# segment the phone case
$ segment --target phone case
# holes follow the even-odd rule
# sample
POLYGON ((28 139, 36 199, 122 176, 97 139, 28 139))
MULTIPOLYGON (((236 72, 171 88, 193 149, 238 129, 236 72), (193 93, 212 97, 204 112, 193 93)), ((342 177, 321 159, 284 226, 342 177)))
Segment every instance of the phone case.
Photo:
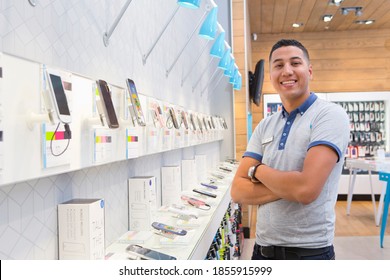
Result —
POLYGON ((218 186, 216 186, 211 184, 201 183, 201 185, 211 189, 215 189, 213 190, 218 189, 218 186))
POLYGON ((192 130, 194 130, 195 132, 196 128, 196 127, 194 119, 193 114, 190 114, 190 120, 192 128, 192 130))
POLYGON ((169 213, 170 212, 181 216, 186 216, 188 217, 197 219, 198 218, 198 214, 192 211, 188 210, 183 207, 179 207, 175 205, 173 205, 168 208, 169 213))
POLYGON ((131 103, 132 103, 132 108, 130 108, 130 110, 131 114, 135 116, 137 122, 140 126, 144 126, 146 125, 143 112, 141 106, 137 90, 136 89, 134 81, 130 79, 126 79, 128 90, 128 91, 131 103))
POLYGON ((197 189, 193 189, 193 193, 194 192, 210 197, 215 198, 217 197, 217 195, 209 192, 197 189))
POLYGON ((157 222, 153 222, 152 225, 152 227, 158 230, 162 230, 161 231, 170 233, 183 236, 187 234, 187 232, 186 230, 175 227, 161 223, 157 222))
POLYGON ((181 111, 181 120, 184 125, 185 129, 186 129, 190 128, 188 127, 188 123, 186 115, 187 114, 183 111, 181 111))
POLYGON ((185 201, 190 205, 198 209, 203 210, 210 210, 211 208, 211 206, 205 202, 201 200, 191 197, 184 195, 182 195, 181 198, 181 200, 185 201))
POLYGON ((203 133, 203 130, 202 123, 199 117, 197 117, 197 121, 199 129, 200 129, 201 133, 203 133))
POLYGON ((103 80, 98 80, 97 83, 100 99, 103 104, 103 109, 106 120, 109 128, 118 128, 119 124, 115 111, 111 97, 111 93, 106 82, 103 80))
POLYGON ((126 249, 127 252, 131 254, 141 258, 141 259, 152 260, 176 260, 177 258, 160 252, 150 249, 143 247, 139 245, 131 244, 133 245, 129 245, 126 249))
POLYGON ((177 120, 176 115, 173 108, 171 107, 168 108, 171 119, 172 119, 173 125, 176 129, 179 129, 179 125, 177 120))
POLYGON ((158 103, 153 102, 152 107, 152 108, 154 111, 154 115, 153 117, 155 121, 159 122, 159 123, 162 129, 163 128, 165 127, 165 122, 163 117, 163 113, 161 109, 160 105, 156 104, 158 103))

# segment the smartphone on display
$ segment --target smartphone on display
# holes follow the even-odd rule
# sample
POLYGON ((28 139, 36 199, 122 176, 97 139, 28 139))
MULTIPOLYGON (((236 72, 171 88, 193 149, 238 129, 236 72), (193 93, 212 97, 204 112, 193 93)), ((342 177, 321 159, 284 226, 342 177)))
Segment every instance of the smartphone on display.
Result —
POLYGON ((163 114, 162 110, 160 106, 157 102, 153 102, 151 108, 154 125, 157 122, 159 122, 161 127, 165 127, 165 123, 164 121, 163 114))
POLYGON ((228 129, 226 122, 224 118, 220 117, 220 120, 221 124, 224 129, 228 129))
POLYGON ((212 189, 216 190, 217 188, 218 190, 218 186, 212 185, 213 184, 200 183, 202 186, 212 189))
POLYGON ((213 129, 217 128, 215 126, 214 120, 214 117, 210 117, 211 124, 213 129))
POLYGON ((103 108, 104 114, 106 118, 107 124, 109 128, 117 128, 119 127, 119 123, 116 115, 111 96, 111 92, 109 88, 107 83, 103 80, 98 80, 97 82, 97 86, 99 94, 99 100, 101 103, 103 108))
POLYGON ((184 125, 185 129, 188 129, 189 128, 186 114, 184 111, 181 111, 181 118, 182 122, 184 125))
POLYGON ((139 257, 142 259, 149 260, 175 260, 178 258, 163 253, 134 244, 127 246, 126 251, 130 254, 139 257))
POLYGON ((193 193, 194 192, 210 197, 215 198, 217 197, 217 195, 209 192, 197 189, 193 189, 193 193))
POLYGON ((205 117, 202 118, 204 127, 206 131, 208 130, 208 126, 207 126, 205 117))
POLYGON ((183 229, 182 229, 172 226, 157 222, 153 222, 152 225, 152 227, 158 230, 159 230, 170 233, 178 235, 183 236, 187 234, 187 231, 183 229))
POLYGON ((48 96, 50 104, 45 104, 49 107, 47 108, 54 107, 51 109, 55 110, 58 118, 62 123, 71 123, 71 116, 62 80, 60 75, 51 70, 46 69, 46 74, 49 86, 49 96, 48 96))
POLYGON ((144 116, 139 98, 134 81, 130 79, 127 79, 126 82, 130 99, 132 105, 130 109, 130 112, 132 116, 134 115, 137 121, 140 126, 145 126, 146 124, 144 116))
POLYGON ((198 115, 197 117, 197 121, 199 129, 200 129, 201 133, 203 133, 203 128, 202 123, 198 115))
POLYGON ((195 131, 196 129, 196 127, 194 119, 193 114, 190 114, 190 122, 193 130, 195 131))
POLYGON ((173 126, 177 129, 181 128, 180 127, 178 122, 176 116, 174 109, 172 107, 168 107, 168 110, 173 123, 173 126))
POLYGON ((184 216, 197 219, 198 218, 198 214, 195 212, 185 209, 185 207, 183 206, 178 206, 174 204, 168 208, 168 211, 172 213, 176 214, 180 216, 184 216))

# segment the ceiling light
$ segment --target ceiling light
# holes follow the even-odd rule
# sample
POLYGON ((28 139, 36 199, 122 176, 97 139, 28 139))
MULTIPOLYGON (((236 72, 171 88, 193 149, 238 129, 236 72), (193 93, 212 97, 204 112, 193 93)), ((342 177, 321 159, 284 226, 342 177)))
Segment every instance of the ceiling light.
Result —
POLYGON ((253 41, 257 41, 258 36, 257 33, 253 33, 251 34, 252 38, 253 41))
POLYGON ((354 12, 355 14, 355 16, 361 16, 362 14, 362 7, 342 7, 341 10, 340 9, 342 15, 346 15, 350 12, 354 12))
POLYGON ((324 22, 330 22, 332 20, 333 16, 334 15, 327 14, 329 15, 324 15, 322 19, 323 19, 324 22))
POLYGON ((376 21, 374 20, 356 20, 358 21, 354 21, 354 23, 359 24, 368 24, 366 25, 372 24, 376 21))
POLYGON ((292 27, 296 28, 300 28, 299 27, 303 26, 303 23, 294 23, 293 22, 292 27))
POLYGON ((329 4, 333 5, 340 6, 340 4, 345 0, 330 0, 329 3, 329 4))

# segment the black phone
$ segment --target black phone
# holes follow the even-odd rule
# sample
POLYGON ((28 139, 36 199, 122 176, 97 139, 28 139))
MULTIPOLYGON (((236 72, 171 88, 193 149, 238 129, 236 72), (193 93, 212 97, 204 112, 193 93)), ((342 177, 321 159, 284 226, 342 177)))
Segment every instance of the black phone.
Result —
POLYGON ((214 117, 210 117, 212 128, 215 129, 216 128, 215 125, 214 121, 214 117))
POLYGON ((105 117, 109 128, 117 128, 119 127, 119 123, 116 115, 111 96, 111 92, 109 88, 107 83, 103 80, 98 80, 97 82, 97 86, 99 94, 99 98, 98 102, 101 102, 105 117))
POLYGON ((202 118, 203 122, 203 125, 206 131, 208 131, 208 125, 207 125, 205 117, 202 118))
POLYGON ((130 254, 145 260, 176 260, 177 258, 160 252, 134 244, 130 245, 126 248, 126 251, 130 254))
POLYGON ((217 195, 209 192, 197 189, 193 189, 193 193, 194 192, 210 197, 215 198, 217 197, 217 195))
POLYGON ((171 107, 169 107, 168 110, 173 123, 173 126, 177 129, 181 128, 180 127, 178 122, 176 116, 174 109, 171 107))
POLYGON ((192 112, 190 115, 190 122, 193 130, 195 131, 196 129, 196 127, 194 119, 192 112))
POLYGON ((145 126, 146 124, 144 117, 144 116, 139 98, 134 81, 130 79, 127 79, 126 82, 128 89, 129 97, 132 105, 129 109, 133 111, 129 112, 133 115, 134 114, 138 124, 141 126, 145 126))

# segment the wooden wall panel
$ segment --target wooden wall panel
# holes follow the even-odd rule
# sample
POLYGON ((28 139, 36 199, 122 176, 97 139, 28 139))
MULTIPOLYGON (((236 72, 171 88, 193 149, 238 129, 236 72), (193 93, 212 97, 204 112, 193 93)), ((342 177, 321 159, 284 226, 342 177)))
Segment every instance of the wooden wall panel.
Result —
MULTIPOLYGON (((302 42, 308 48, 313 68, 313 79, 311 83, 311 90, 317 92, 353 92, 390 91, 390 30, 367 31, 363 30, 327 32, 286 34, 265 34, 258 36, 258 40, 252 43, 252 69, 254 69, 256 62, 260 59, 266 59, 263 90, 264 93, 275 93, 269 78, 269 65, 268 60, 269 52, 275 42, 282 38, 293 38, 302 42)), ((252 106, 253 118, 253 128, 256 126, 259 120, 257 116, 262 116, 262 107, 252 106)))
POLYGON ((234 89, 235 116, 236 158, 240 159, 243 153, 246 149, 247 141, 247 90, 247 74, 246 74, 248 66, 246 64, 248 63, 247 57, 251 50, 250 39, 248 43, 248 29, 245 27, 248 26, 247 20, 245 16, 246 8, 246 2, 243 0, 233 0, 232 4, 233 6, 232 10, 233 26, 233 54, 235 58, 235 62, 237 65, 242 76, 242 89, 238 91, 234 89))

